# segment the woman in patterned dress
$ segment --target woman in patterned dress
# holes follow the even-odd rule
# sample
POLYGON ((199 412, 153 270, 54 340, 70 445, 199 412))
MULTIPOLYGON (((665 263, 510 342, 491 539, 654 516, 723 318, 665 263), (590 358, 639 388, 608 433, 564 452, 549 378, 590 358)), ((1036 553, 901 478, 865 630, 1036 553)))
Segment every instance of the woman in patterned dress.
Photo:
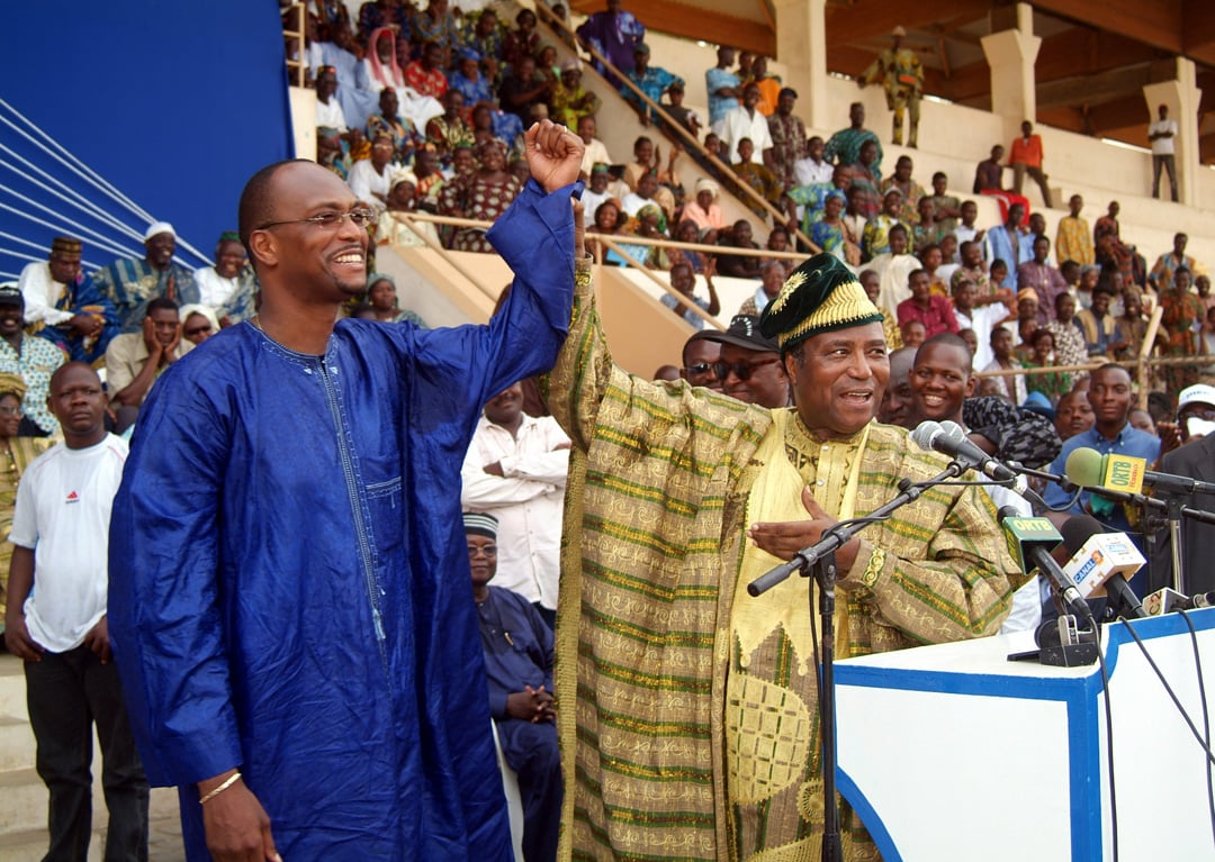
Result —
MULTIPOLYGON (((492 222, 505 212, 522 188, 520 181, 506 169, 506 149, 500 140, 489 140, 478 146, 477 153, 480 169, 466 177, 459 177, 445 185, 440 194, 440 209, 444 215, 492 222)), ((455 233, 451 246, 454 250, 493 253, 494 249, 485 238, 485 228, 462 228, 455 233)))

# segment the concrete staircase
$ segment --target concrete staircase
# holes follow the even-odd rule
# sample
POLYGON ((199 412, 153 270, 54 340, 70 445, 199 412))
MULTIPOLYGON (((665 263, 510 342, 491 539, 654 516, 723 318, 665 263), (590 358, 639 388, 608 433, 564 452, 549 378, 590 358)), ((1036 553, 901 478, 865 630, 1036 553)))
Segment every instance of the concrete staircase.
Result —
MULTIPOLYGON (((7 654, 0 654, 0 862, 35 862, 45 854, 49 838, 46 829, 48 794, 34 767, 35 743, 26 708, 25 681, 21 661, 7 654)), ((176 791, 170 789, 153 789, 151 798, 149 855, 154 862, 184 862, 184 853, 181 843, 176 791)), ((89 862, 101 862, 103 855, 107 815, 100 782, 100 748, 94 740, 94 770, 93 833, 88 856, 89 862)))

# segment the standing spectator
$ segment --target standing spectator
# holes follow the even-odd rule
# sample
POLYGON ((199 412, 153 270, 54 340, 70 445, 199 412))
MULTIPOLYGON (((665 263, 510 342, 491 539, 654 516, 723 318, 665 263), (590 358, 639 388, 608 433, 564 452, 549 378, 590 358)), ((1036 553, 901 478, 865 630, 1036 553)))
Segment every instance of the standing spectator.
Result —
MULTIPOLYGON (((634 69, 634 48, 644 40, 645 28, 633 14, 621 10, 621 0, 608 0, 606 11, 591 14, 584 23, 577 28, 577 36, 584 47, 595 50, 622 73, 627 74, 634 69)), ((614 74, 609 73, 596 57, 593 61, 596 70, 608 77, 608 82, 617 85, 614 74)))
POLYGON ((1041 325, 1054 318, 1057 296, 1068 293, 1068 286, 1059 271, 1048 263, 1050 241, 1046 236, 1036 235, 1032 245, 1033 259, 1019 265, 1017 269, 1017 289, 1032 288, 1039 299, 1038 316, 1041 325))
POLYGON ((92 736, 95 725, 103 756, 102 780, 109 817, 105 860, 147 860, 149 788, 132 736, 116 668, 111 662, 107 615, 107 553, 111 509, 127 457, 127 443, 104 430, 105 398, 97 374, 85 363, 73 362, 57 371, 50 384, 50 404, 64 432, 64 441, 31 463, 18 489, 10 541, 14 544, 7 594, 5 641, 8 651, 24 661, 29 715, 37 746, 37 770, 50 792, 49 817, 50 844, 46 859, 85 859, 91 835, 92 736))
POLYGON ((987 297, 980 301, 977 288, 972 279, 964 274, 953 280, 952 292, 955 314, 960 331, 969 328, 975 333, 974 368, 979 369, 986 368, 994 358, 991 347, 991 334, 994 328, 1009 318, 1010 314, 1008 306, 994 297, 987 297))
MULTIPOLYGON (((649 65, 650 49, 646 43, 642 42, 637 44, 634 50, 634 62, 633 69, 625 75, 651 102, 660 103, 663 95, 672 84, 683 84, 683 79, 674 75, 663 68, 649 65)), ((637 110, 643 125, 649 125, 657 116, 653 109, 641 99, 633 88, 623 83, 620 87, 621 96, 637 110)))
POLYGON ((1051 332, 1054 338, 1054 350, 1059 365, 1064 366, 1081 365, 1087 362, 1087 347, 1084 334, 1076 318, 1077 305, 1075 297, 1068 292, 1061 292, 1054 297, 1055 318, 1045 324, 1045 329, 1051 332))
POLYGON ((1047 181, 1048 177, 1042 171, 1044 155, 1041 137, 1033 132, 1033 124, 1025 120, 1021 125, 1021 136, 1013 141, 1010 154, 1010 164, 1014 172, 1014 192, 1021 195, 1024 176, 1027 172, 1033 178, 1040 188, 1044 203, 1048 209, 1052 206, 1050 190, 1047 181))
POLYGON ((861 238, 852 233, 847 223, 841 215, 846 203, 846 197, 843 192, 836 190, 827 195, 822 215, 810 225, 809 235, 812 241, 824 252, 832 254, 851 267, 859 266, 862 259, 861 238))
POLYGON ((710 129, 720 137, 724 130, 724 122, 726 115, 740 105, 739 99, 741 86, 739 75, 731 70, 735 60, 735 49, 722 44, 717 50, 717 65, 706 71, 705 75, 709 104, 709 119, 710 129))
MULTIPOLYGON (((824 158, 825 144, 820 136, 815 135, 809 138, 806 142, 804 158, 800 158, 794 162, 794 186, 802 186, 831 182, 835 167, 824 158)), ((777 137, 773 134, 774 144, 777 137)), ((804 124, 802 128, 804 133, 804 124)))
POLYGON ((582 75, 580 61, 575 57, 562 62, 560 78, 553 90, 551 106, 554 114, 553 120, 561 123, 573 131, 577 131, 583 119, 594 121, 594 116, 601 106, 600 98, 581 84, 582 75))
MULTIPOLYGON (((1160 291, 1159 299, 1162 312, 1161 325, 1167 333, 1167 342, 1163 354, 1168 357, 1195 357, 1205 352, 1205 344, 1200 334, 1206 317, 1206 306, 1190 289, 1192 275, 1190 270, 1183 266, 1174 270, 1172 283, 1160 291)), ((1164 366, 1164 374, 1169 392, 1178 392, 1199 382, 1199 368, 1197 364, 1164 366)))
POLYGON ((912 297, 899 303, 897 310, 897 317, 900 327, 905 329, 910 321, 919 321, 925 328, 924 339, 929 339, 942 332, 958 333, 959 325, 949 298, 931 295, 928 274, 922 268, 911 272, 908 277, 908 286, 912 297))
POLYGON ((560 539, 570 440, 550 416, 535 418, 524 412, 523 384, 516 383, 489 399, 478 422, 462 466, 462 506, 467 510, 492 513, 503 530, 498 555, 498 586, 516 593, 531 603, 551 628, 555 625, 558 589, 560 539))
POLYGON ((904 112, 908 113, 910 121, 908 140, 908 147, 916 149, 920 114, 920 104, 924 80, 924 73, 921 61, 912 49, 902 47, 902 40, 907 35, 903 26, 896 26, 892 32, 892 43, 890 48, 882 52, 857 79, 858 86, 862 88, 868 84, 880 83, 885 91, 887 107, 894 112, 892 143, 902 146, 903 140, 904 112))
POLYGON ((771 117, 777 109, 779 97, 782 88, 780 77, 768 75, 767 58, 761 55, 755 58, 752 67, 752 82, 759 88, 760 98, 757 108, 764 117, 771 117))
POLYGON ((959 247, 969 241, 973 241, 981 246, 986 234, 986 230, 977 228, 975 223, 977 219, 977 205, 972 199, 962 202, 960 209, 961 223, 954 228, 953 234, 959 243, 959 247))
POLYGON ((901 226, 909 240, 912 235, 911 227, 902 219, 902 191, 896 187, 888 189, 883 196, 883 208, 881 212, 869 219, 865 226, 862 245, 865 260, 871 260, 877 256, 890 251, 890 232, 896 225, 901 226))
MULTIPOLYGON (((669 102, 665 107, 668 114, 693 137, 699 139, 703 126, 703 121, 699 113, 689 108, 684 106, 685 87, 682 82, 677 81, 668 86, 667 91, 669 102)), ((680 139, 674 136, 676 141, 680 139)))
POLYGON ((880 167, 882 156, 881 145, 875 133, 864 128, 865 112, 863 104, 855 101, 850 107, 850 126, 833 134, 825 146, 824 158, 842 165, 852 165, 860 161, 864 144, 872 142, 875 148, 875 154, 869 165, 875 176, 880 175, 880 167))
POLYGON ((106 353, 106 370, 109 399, 117 413, 116 430, 119 434, 132 424, 153 385, 162 374, 195 346, 191 341, 183 339, 179 308, 170 300, 161 297, 148 304, 141 332, 118 335, 110 344, 106 353))
POLYGON ((857 210, 864 215, 866 219, 873 217, 882 209, 883 197, 879 189, 880 177, 876 165, 876 160, 880 154, 880 148, 875 141, 866 141, 861 147, 859 160, 846 168, 849 178, 849 197, 850 203, 855 199, 857 210))
POLYGON ((1090 308, 1081 310, 1076 316, 1076 320, 1084 334, 1088 357, 1113 359, 1119 344, 1116 334, 1116 320, 1109 310, 1114 292, 1103 282, 1093 289, 1090 308))
POLYGON ((1095 252, 1088 222, 1080 215, 1084 205, 1083 199, 1078 193, 1069 198, 1069 215, 1061 218, 1058 224, 1055 246, 1056 257, 1060 264, 1070 260, 1081 266, 1092 265, 1095 261, 1095 252))
MULTIPOLYGON (((936 251, 939 265, 941 256, 939 244, 942 238, 941 231, 935 220, 935 209, 931 200, 926 197, 921 197, 918 203, 918 215, 910 224, 912 231, 912 242, 913 252, 923 259, 928 249, 932 248, 936 251)), ((941 295, 949 295, 943 291, 941 295)))
POLYGON ((1168 106, 1161 103, 1158 107, 1158 120, 1149 125, 1148 136, 1151 145, 1153 169, 1152 198, 1159 198, 1159 186, 1162 168, 1167 171, 1171 190, 1171 201, 1178 202, 1178 194, 1175 170, 1175 141, 1178 130, 1177 122, 1168 118, 1168 106))
POLYGON ((553 686, 554 637, 551 629, 525 598, 499 585, 491 586, 504 545, 497 540, 512 538, 509 527, 500 528, 493 514, 466 512, 463 517, 473 591, 481 637, 490 707, 505 761, 517 775, 523 811, 523 858, 531 862, 552 862, 556 858, 562 798, 562 787, 553 686))
POLYGON ((876 305, 892 320, 896 319, 898 304, 910 297, 908 282, 910 272, 921 268, 920 261, 908 252, 909 244, 909 232, 903 224, 895 224, 888 232, 889 251, 876 256, 865 265, 865 269, 878 272, 880 287, 879 299, 876 305))
POLYGON ((933 216, 943 235, 952 234, 956 228, 962 205, 957 197, 947 194, 948 177, 944 172, 938 171, 932 175, 932 183, 933 195, 926 197, 933 203, 933 216))
POLYGON ((94 273, 94 283, 113 306, 121 333, 138 331, 145 314, 146 304, 152 299, 163 296, 178 303, 196 303, 200 301, 199 289, 193 278, 193 270, 173 261, 176 245, 176 235, 172 225, 166 222, 155 222, 146 229, 144 237, 145 255, 143 259, 118 259, 94 273))
POLYGON ((407 65, 404 70, 407 85, 420 95, 442 100, 448 89, 448 80, 442 69, 443 59, 443 48, 432 41, 423 45, 420 57, 407 65))
POLYGON ((91 362, 102 356, 109 341, 117 331, 117 321, 111 305, 81 266, 82 241, 69 237, 55 237, 52 241, 48 261, 32 261, 22 269, 18 283, 24 302, 24 321, 30 331, 58 344, 72 359, 91 362))
POLYGON ((0 284, 0 373, 15 374, 25 382, 26 390, 22 406, 25 417, 22 432, 35 436, 49 436, 60 430, 58 423, 48 405, 50 377, 65 361, 64 353, 52 342, 42 337, 26 335, 23 328, 24 302, 22 294, 14 283, 0 284))
MULTIPOLYGON (((1115 320, 1113 356, 1116 361, 1138 359, 1145 339, 1149 322, 1144 312, 1142 294, 1139 288, 1130 286, 1124 290, 1122 295, 1123 311, 1115 320)), ((1158 344, 1163 348, 1168 342, 1168 332, 1159 328, 1153 348, 1158 344)))
MULTIPOLYGON (((807 137, 804 122, 792 113, 799 95, 791 88, 785 87, 779 91, 776 112, 768 117, 768 127, 772 143, 771 168, 784 189, 788 189, 797 184, 795 164, 807 155, 807 137)), ((822 160, 822 142, 819 138, 819 164, 829 168, 822 160)))
POLYGON ((1016 289, 1016 273, 1020 264, 1033 260, 1034 252, 1030 235, 1023 225, 1024 211, 1019 204, 1013 204, 1009 209, 1006 223, 989 229, 986 234, 985 255, 990 267, 997 259, 1007 263, 1008 272, 1000 285, 1010 289, 1016 289))
POLYGON ((1165 290, 1173 283, 1176 271, 1182 268, 1189 270, 1192 275, 1199 268, 1195 259, 1185 253, 1188 242, 1188 236, 1184 233, 1179 232, 1174 235, 1172 251, 1161 255, 1153 267, 1148 279, 1157 291, 1165 290))
MULTIPOLYGON (((743 137, 738 141, 738 159, 732 166, 737 177, 755 190, 759 195, 775 206, 781 201, 783 187, 773 172, 765 165, 754 161, 754 145, 750 138, 743 137)), ((762 218, 765 214, 764 208, 756 203, 751 208, 762 218)))

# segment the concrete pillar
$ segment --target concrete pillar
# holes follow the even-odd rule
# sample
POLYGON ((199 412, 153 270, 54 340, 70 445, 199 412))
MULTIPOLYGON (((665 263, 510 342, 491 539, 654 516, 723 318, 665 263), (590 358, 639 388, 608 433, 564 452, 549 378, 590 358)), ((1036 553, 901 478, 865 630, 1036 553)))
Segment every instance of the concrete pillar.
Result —
MULTIPOLYGON (((1175 161, 1177 172, 1179 203, 1197 207, 1197 173, 1200 169, 1199 146, 1199 106, 1202 94, 1196 83, 1196 68, 1193 61, 1182 57, 1176 57, 1176 77, 1172 80, 1144 85, 1143 91, 1151 123, 1158 119, 1158 105, 1168 105, 1169 117, 1177 123, 1178 131, 1175 141, 1175 161)), ((1162 172, 1160 198, 1167 200, 1169 196, 1167 175, 1162 172)))
POLYGON ((1012 26, 981 38, 981 44, 990 69, 991 85, 991 111, 1003 119, 1005 143, 1018 135, 1023 120, 1036 121, 1036 88, 1034 65, 1042 40, 1033 34, 1033 9, 1028 3, 1016 3, 1015 19, 1008 22, 1012 26))
POLYGON ((787 85, 798 91, 799 97, 796 112, 810 128, 820 132, 839 126, 839 117, 832 119, 828 99, 828 83, 825 9, 827 0, 774 0, 777 43, 776 59, 787 66, 787 85))

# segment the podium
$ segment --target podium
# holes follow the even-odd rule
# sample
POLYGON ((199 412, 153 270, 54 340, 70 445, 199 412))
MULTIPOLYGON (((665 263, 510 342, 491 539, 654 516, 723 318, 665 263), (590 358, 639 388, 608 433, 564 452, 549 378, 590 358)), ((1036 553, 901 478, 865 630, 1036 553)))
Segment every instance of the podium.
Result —
MULTIPOLYGON (((841 660, 836 664, 839 792, 858 812, 887 862, 1113 860, 1104 695, 1099 665, 1071 668, 1046 667, 1034 661, 1007 661, 1008 654, 1034 649, 1031 632, 841 660)), ((1122 622, 1105 627, 1102 638, 1110 680, 1119 849, 1121 862, 1215 859, 1205 754, 1122 622)), ((1204 727, 1193 641, 1182 617, 1172 614, 1131 623, 1201 734, 1204 727)), ((1211 720, 1215 724, 1215 608, 1187 613, 1195 628, 1211 720)))

